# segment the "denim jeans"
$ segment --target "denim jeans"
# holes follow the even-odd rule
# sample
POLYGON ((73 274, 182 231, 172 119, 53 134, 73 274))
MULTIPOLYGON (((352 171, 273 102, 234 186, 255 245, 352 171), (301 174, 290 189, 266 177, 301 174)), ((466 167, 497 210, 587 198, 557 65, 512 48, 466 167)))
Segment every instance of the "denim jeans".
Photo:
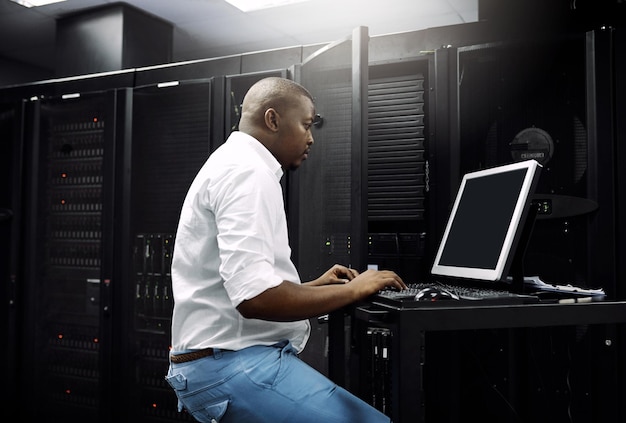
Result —
POLYGON ((264 422, 315 423, 390 423, 390 418, 360 399, 334 383, 298 358, 292 345, 286 341, 272 346, 254 346, 238 351, 227 351, 215 350, 214 355, 185 363, 171 363, 166 379, 175 391, 179 401, 179 412, 184 407, 197 421, 204 423, 260 423, 264 422))

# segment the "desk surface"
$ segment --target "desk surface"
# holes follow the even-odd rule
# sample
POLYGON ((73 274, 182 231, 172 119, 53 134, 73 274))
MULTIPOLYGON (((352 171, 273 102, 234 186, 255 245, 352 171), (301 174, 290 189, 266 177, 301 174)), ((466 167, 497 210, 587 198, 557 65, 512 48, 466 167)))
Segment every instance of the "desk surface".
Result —
POLYGON ((452 330, 557 326, 591 324, 626 323, 626 301, 612 301, 605 300, 596 302, 567 304, 551 303, 545 303, 501 306, 485 306, 463 307, 455 306, 453 301, 446 301, 446 305, 435 307, 395 307, 391 305, 373 302, 356 308, 357 317, 366 320, 384 323, 400 323, 407 320, 415 330, 452 330))

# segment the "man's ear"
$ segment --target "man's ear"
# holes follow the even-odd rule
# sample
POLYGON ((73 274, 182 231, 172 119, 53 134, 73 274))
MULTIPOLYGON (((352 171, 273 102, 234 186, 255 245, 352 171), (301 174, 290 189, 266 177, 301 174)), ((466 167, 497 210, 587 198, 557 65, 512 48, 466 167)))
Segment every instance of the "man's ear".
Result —
POLYGON ((270 108, 265 111, 264 117, 265 121, 265 125, 272 131, 274 131, 274 132, 278 130, 280 117, 274 108, 270 108))

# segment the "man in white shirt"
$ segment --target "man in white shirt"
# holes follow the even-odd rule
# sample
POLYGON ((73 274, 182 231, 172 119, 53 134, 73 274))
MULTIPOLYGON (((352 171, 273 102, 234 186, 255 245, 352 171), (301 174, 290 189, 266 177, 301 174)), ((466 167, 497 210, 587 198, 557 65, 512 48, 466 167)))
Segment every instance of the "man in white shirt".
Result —
POLYGON ((179 398, 179 410, 185 409, 201 422, 390 422, 389 418, 324 377, 296 356, 304 349, 310 333, 309 318, 320 316, 367 297, 386 287, 402 289, 407 287, 395 272, 368 270, 361 274, 342 265, 335 265, 317 279, 302 283, 291 258, 280 178, 284 171, 298 168, 307 157, 313 142, 311 131, 315 116, 313 100, 309 92, 295 82, 281 78, 266 78, 256 83, 245 95, 239 127, 208 159, 193 181, 184 202, 177 231, 172 266, 174 305, 172 321, 172 348, 167 379, 179 398))

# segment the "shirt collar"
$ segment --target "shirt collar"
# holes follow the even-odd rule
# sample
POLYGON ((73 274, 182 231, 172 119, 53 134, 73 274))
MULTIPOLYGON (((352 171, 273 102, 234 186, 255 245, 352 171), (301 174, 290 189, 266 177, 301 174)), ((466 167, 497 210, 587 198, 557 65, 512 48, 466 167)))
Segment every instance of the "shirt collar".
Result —
POLYGON ((284 173, 282 167, 275 157, 271 153, 259 140, 243 132, 235 131, 229 136, 229 140, 236 140, 236 142, 243 142, 250 146, 263 162, 276 176, 280 180, 284 173))

